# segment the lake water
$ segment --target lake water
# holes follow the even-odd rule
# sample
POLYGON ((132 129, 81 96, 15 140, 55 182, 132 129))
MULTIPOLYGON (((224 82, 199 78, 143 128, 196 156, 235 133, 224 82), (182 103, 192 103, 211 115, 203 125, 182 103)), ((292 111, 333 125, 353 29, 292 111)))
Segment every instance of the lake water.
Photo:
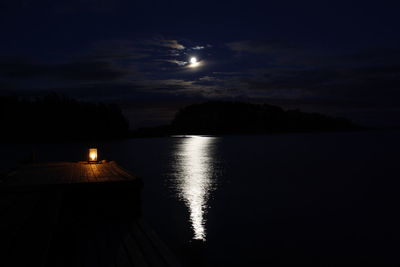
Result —
MULTIPOLYGON (((188 254, 192 255, 197 263, 209 266, 253 266, 271 264, 300 263, 328 264, 347 263, 382 263, 391 264, 400 263, 400 218, 399 213, 400 195, 399 132, 363 132, 351 133, 292 134, 259 136, 235 136, 219 137, 195 136, 124 140, 98 144, 101 157, 119 162, 122 166, 140 176, 144 180, 143 207, 145 218, 178 256, 189 262, 188 254)), ((47 145, 1 145, 3 157, 0 167, 4 168, 12 166, 29 155, 29 151, 33 149, 38 160, 75 160, 82 156, 85 145, 47 145)))

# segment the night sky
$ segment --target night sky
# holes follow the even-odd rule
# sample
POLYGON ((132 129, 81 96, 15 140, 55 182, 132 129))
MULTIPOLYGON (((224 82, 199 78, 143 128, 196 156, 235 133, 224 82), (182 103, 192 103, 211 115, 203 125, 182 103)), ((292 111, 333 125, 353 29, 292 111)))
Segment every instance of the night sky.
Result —
POLYGON ((346 116, 361 124, 383 126, 400 125, 400 20, 398 14, 400 7, 395 1, 232 1, 187 1, 181 2, 161 1, 72 0, 66 1, 0 0, 0 94, 35 96, 51 91, 61 92, 76 99, 118 103, 130 120, 131 128, 167 123, 178 108, 191 103, 220 99, 271 103, 287 108, 299 108, 305 111, 315 111, 333 115, 346 116), (196 57, 199 61, 195 67, 190 64, 190 57, 196 57))

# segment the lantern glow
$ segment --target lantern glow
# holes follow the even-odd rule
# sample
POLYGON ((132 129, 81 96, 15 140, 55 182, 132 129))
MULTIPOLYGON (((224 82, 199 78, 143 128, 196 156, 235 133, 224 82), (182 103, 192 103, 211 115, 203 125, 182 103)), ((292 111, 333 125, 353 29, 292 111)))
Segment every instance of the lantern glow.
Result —
POLYGON ((98 161, 98 157, 97 148, 89 148, 89 162, 94 162, 98 161))

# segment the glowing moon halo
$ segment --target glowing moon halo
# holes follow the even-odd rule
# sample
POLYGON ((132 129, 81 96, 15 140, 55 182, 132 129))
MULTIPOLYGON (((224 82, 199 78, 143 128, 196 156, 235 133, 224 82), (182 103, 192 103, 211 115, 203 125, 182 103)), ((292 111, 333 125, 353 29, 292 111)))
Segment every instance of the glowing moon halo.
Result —
POLYGON ((198 61, 196 57, 192 57, 189 59, 190 65, 189 63, 188 67, 193 68, 194 68, 198 67, 201 63, 201 61, 198 61))
POLYGON ((190 60, 191 65, 192 64, 196 64, 197 62, 197 58, 195 57, 191 57, 190 60))

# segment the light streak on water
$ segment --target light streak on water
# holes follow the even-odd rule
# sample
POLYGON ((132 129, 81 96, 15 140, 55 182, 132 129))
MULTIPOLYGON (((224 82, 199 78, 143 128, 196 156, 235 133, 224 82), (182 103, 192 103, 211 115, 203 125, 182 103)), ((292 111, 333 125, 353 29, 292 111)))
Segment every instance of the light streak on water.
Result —
POLYGON ((191 226, 194 232, 193 239, 206 240, 206 217, 208 205, 208 201, 211 191, 215 188, 215 183, 213 175, 214 162, 213 153, 214 144, 217 139, 216 137, 195 136, 191 136, 186 138, 182 138, 182 143, 179 143, 175 154, 175 184, 179 199, 183 201, 189 210, 191 226))

